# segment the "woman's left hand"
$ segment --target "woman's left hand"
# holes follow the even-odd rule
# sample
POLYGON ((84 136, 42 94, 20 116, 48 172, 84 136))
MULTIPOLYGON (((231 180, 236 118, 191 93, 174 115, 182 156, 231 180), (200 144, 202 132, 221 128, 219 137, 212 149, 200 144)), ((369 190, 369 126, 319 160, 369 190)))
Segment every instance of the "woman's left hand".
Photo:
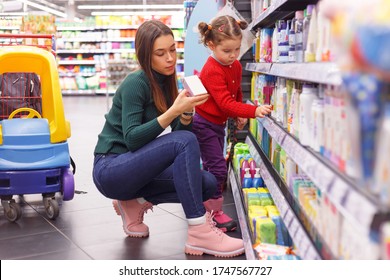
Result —
POLYGON ((187 90, 185 89, 179 93, 172 106, 176 109, 178 113, 182 114, 184 112, 191 112, 197 106, 202 104, 206 102, 209 96, 209 94, 205 94, 193 96, 190 96, 187 90))

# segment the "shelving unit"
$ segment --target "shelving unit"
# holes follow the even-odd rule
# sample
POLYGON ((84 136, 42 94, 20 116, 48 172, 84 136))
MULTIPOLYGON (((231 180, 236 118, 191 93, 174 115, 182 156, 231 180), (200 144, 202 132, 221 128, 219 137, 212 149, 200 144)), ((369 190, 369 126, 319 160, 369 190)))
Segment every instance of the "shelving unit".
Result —
POLYGON ((253 29, 273 26, 276 20, 292 17, 296 10, 303 9, 309 4, 316 4, 319 0, 273 0, 271 6, 266 10, 260 14, 257 18, 253 20, 249 26, 250 29, 253 29))
POLYGON ((301 258, 309 260, 319 260, 321 257, 303 225, 297 216, 291 205, 293 203, 291 197, 288 193, 287 188, 280 178, 271 174, 275 174, 275 171, 273 171, 271 165, 267 164, 267 160, 260 147, 254 139, 252 135, 249 134, 245 142, 249 146, 250 152, 255 162, 259 164, 260 172, 265 183, 274 201, 293 241, 299 250, 300 256, 301 258))
MULTIPOLYGON (((272 116, 256 120, 263 129, 267 131, 269 136, 283 149, 291 160, 296 163, 322 194, 326 195, 341 217, 342 221, 352 227, 362 238, 362 242, 375 253, 369 255, 379 257, 380 246, 380 226, 390 220, 390 209, 381 203, 377 197, 368 191, 356 180, 348 176, 337 168, 334 164, 317 152, 300 144, 299 140, 292 135, 279 123, 272 116)), ((326 240, 327 236, 322 236, 313 220, 300 209, 299 203, 292 192, 278 173, 270 160, 265 154, 254 136, 250 132, 245 141, 250 146, 250 153, 260 168, 260 172, 269 191, 297 248, 302 259, 335 259, 339 257, 331 253, 336 249, 330 249, 331 240, 326 240)), ((305 82, 311 82, 325 85, 338 86, 342 84, 342 78, 341 71, 335 63, 325 62, 316 63, 249 63, 245 64, 245 70, 305 82)), ((316 4, 318 0, 309 1, 291 0, 278 0, 273 2, 272 6, 262 13, 251 23, 250 28, 254 30, 258 28, 274 26, 276 20, 292 18, 296 10, 303 9, 309 4, 316 4)), ((234 189, 238 182, 231 182, 236 204, 241 204, 237 209, 238 214, 242 206, 242 199, 239 192, 234 189)), ((246 229, 249 225, 240 223, 247 220, 246 216, 240 218, 239 214, 240 227, 246 229)), ((330 225, 331 221, 321 220, 322 226, 330 225)), ((233 181, 237 179, 231 173, 229 179, 233 181)), ((243 208, 243 216, 247 214, 243 208)))
MULTIPOLYGON (((57 28, 59 41, 57 51, 57 58, 60 71, 60 77, 64 79, 62 91, 63 95, 85 95, 106 94, 108 90, 109 94, 113 94, 115 89, 109 89, 100 86, 108 86, 107 79, 108 74, 106 69, 110 61, 127 60, 129 64, 135 64, 135 51, 134 46, 135 32, 139 25, 125 25, 97 26, 89 24, 85 26, 60 26, 57 28), (93 88, 83 89, 78 88, 76 79, 93 78, 103 81, 96 88, 96 84, 93 88)), ((177 62, 178 66, 178 74, 181 74, 184 63, 183 54, 185 49, 180 46, 177 50, 179 57, 177 62)), ((183 39, 178 37, 174 39, 182 45, 183 39)), ((173 30, 180 30, 182 27, 172 27, 173 30)))
POLYGON ((311 82, 322 84, 335 85, 340 85, 342 81, 340 71, 338 67, 335 63, 327 62, 314 62, 312 63, 283 63, 285 64, 277 63, 247 63, 245 67, 246 71, 256 72, 276 76, 292 79, 311 82))

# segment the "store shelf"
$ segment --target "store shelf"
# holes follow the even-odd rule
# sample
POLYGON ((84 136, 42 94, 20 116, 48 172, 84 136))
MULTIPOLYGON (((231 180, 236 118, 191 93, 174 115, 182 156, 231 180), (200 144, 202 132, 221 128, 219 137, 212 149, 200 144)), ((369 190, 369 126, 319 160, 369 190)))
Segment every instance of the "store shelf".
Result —
POLYGON ((78 37, 74 38, 62 38, 60 39, 64 42, 94 42, 98 43, 103 42, 132 42, 136 39, 133 37, 127 37, 109 38, 95 38, 81 37, 78 37))
POLYGON ((98 62, 94 60, 60 60, 59 62, 58 60, 58 65, 94 65, 98 62))
POLYGON ((298 80, 306 81, 311 82, 323 84, 336 85, 341 85, 342 81, 341 75, 340 71, 338 67, 335 63, 327 62, 313 62, 311 63, 247 63, 245 69, 249 71, 255 72, 298 80))
MULTIPOLYGON (((57 26, 57 31, 87 31, 102 30, 106 30, 110 29, 119 30, 134 29, 138 29, 139 25, 112 25, 98 26, 92 25, 94 26, 57 26)), ((172 26, 169 28, 174 29, 183 29, 183 27, 176 26, 172 26)))
POLYGON ((241 231, 242 238, 244 243, 246 258, 248 260, 253 260, 257 259, 254 252, 253 245, 250 232, 248 226, 247 221, 247 217, 246 212, 243 207, 243 202, 241 196, 241 190, 237 183, 237 179, 234 172, 233 168, 230 164, 228 174, 229 180, 233 195, 236 208, 236 210, 241 231))
POLYGON ((253 20, 249 26, 250 29, 254 29, 273 26, 276 21, 282 19, 288 18, 293 16, 296 10, 301 10, 305 9, 308 4, 315 4, 320 0, 274 0, 269 8, 260 14, 257 18, 253 20))
POLYGON ((301 145, 297 140, 286 131, 279 124, 269 117, 257 120, 262 124, 269 134, 286 152, 290 157, 303 171, 323 193, 326 193, 342 215, 352 223, 360 231, 368 237, 372 228, 372 224, 377 214, 383 212, 383 208, 374 197, 367 193, 355 183, 333 167, 323 158, 310 149, 301 145))
POLYGON ((90 49, 92 50, 84 49, 74 49, 70 50, 62 49, 55 52, 58 54, 96 54, 115 53, 135 53, 135 49, 90 49))
POLYGON ((290 204, 286 198, 287 196, 281 189, 268 169, 260 155, 260 148, 249 135, 245 142, 249 147, 251 156, 259 166, 261 175, 279 211, 285 225, 292 239, 294 244, 298 249, 300 258, 307 260, 317 260, 322 259, 316 248, 301 222, 290 205, 290 204))
POLYGON ((87 90, 66 90, 62 89, 62 95, 78 95, 82 96, 89 95, 101 95, 110 94, 110 95, 115 93, 115 91, 113 90, 108 90, 108 93, 107 90, 105 89, 87 90))

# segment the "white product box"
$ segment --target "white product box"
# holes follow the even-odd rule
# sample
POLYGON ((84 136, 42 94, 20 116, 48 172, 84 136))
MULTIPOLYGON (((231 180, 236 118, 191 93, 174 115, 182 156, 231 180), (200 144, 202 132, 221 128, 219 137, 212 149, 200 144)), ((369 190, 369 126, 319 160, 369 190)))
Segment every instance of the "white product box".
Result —
POLYGON ((184 77, 182 81, 183 83, 184 88, 188 90, 188 91, 192 96, 204 94, 207 94, 207 90, 206 89, 203 85, 201 81, 197 75, 191 75, 193 76, 184 77))

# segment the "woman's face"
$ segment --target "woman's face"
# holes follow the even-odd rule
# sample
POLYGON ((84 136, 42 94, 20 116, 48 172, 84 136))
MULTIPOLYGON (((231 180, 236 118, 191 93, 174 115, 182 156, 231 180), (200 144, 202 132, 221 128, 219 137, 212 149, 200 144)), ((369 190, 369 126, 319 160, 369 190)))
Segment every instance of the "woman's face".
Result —
POLYGON ((152 69, 161 74, 166 75, 170 75, 174 74, 176 63, 177 56, 176 51, 176 44, 173 37, 170 35, 162 35, 156 39, 153 46, 152 57, 152 69))

